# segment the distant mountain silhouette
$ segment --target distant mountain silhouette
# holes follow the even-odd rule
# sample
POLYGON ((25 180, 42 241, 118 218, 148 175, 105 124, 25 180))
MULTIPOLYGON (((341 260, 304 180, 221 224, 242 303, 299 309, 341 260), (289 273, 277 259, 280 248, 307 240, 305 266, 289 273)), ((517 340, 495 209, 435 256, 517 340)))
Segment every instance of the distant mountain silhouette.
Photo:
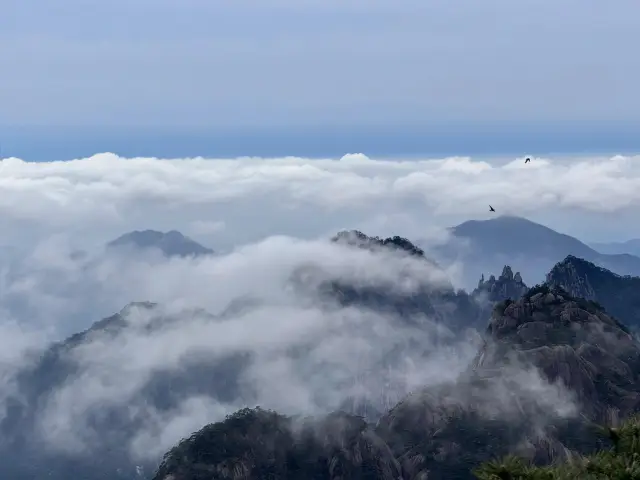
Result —
POLYGON ((596 243, 591 243, 590 246, 599 252, 605 254, 629 254, 640 257, 640 239, 632 239, 624 242, 596 243))
POLYGON ((152 230, 145 230, 143 231, 135 231, 127 233, 108 243, 107 249, 159 249, 166 257, 172 257, 174 256, 183 257, 209 255, 215 252, 179 232, 174 230, 167 232, 163 232, 152 230))
POLYGON ((574 237, 560 233, 550 228, 523 218, 511 216, 503 216, 485 221, 468 221, 450 229, 452 237, 445 245, 435 249, 440 263, 463 262, 465 273, 465 287, 471 287, 482 272, 497 271, 506 263, 521 272, 523 276, 533 283, 539 283, 543 281, 547 272, 558 262, 570 255, 582 258, 621 275, 633 275, 640 276, 640 257, 627 254, 606 254, 600 253, 574 237))

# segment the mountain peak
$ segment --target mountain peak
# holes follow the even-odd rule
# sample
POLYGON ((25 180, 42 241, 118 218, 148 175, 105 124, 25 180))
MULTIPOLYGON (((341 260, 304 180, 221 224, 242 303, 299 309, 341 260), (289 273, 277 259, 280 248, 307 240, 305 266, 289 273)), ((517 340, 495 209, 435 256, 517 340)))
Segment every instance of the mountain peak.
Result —
POLYGON ((553 287, 558 287, 562 288, 574 297, 584 298, 588 300, 596 300, 597 296, 590 280, 609 276, 608 281, 621 277, 620 276, 603 268, 599 267, 593 263, 569 254, 565 259, 557 263, 546 276, 546 283, 553 287))
POLYGON ((203 246, 190 238, 175 230, 171 230, 167 232, 162 232, 154 230, 144 230, 140 231, 136 230, 122 235, 116 239, 107 244, 108 249, 121 248, 144 249, 149 249, 153 248, 158 249, 167 257, 177 256, 182 257, 207 255, 214 254, 213 250, 203 246))
POLYGON ((519 299, 527 290, 527 286, 525 285, 519 272, 513 273, 512 269, 509 265, 505 265, 500 276, 496 279, 494 275, 490 275, 489 279, 486 281, 483 273, 477 287, 472 294, 477 297, 481 292, 485 292, 488 296, 488 300, 492 302, 496 302, 508 299, 519 299))
POLYGON ((424 251, 406 238, 398 236, 383 238, 377 236, 371 237, 357 230, 346 230, 338 232, 332 239, 333 242, 345 244, 362 248, 383 247, 389 248, 397 250, 401 250, 411 255, 424 257, 424 251))
POLYGON ((556 285, 541 284, 530 289, 517 301, 507 300, 496 305, 488 330, 494 340, 503 340, 508 337, 511 342, 531 344, 529 348, 547 346, 558 344, 574 343, 578 340, 570 336, 575 333, 570 326, 574 322, 582 324, 599 324, 608 326, 605 330, 617 329, 627 334, 628 330, 623 324, 606 314, 603 308, 595 302, 575 297, 561 287, 556 285))
POLYGON ((501 274, 500 278, 504 278, 506 280, 513 280, 514 277, 513 272, 510 266, 506 265, 505 265, 501 274))
POLYGON ((513 267, 525 273, 526 277, 536 283, 544 281, 545 276, 555 263, 569 255, 579 257, 620 274, 640 275, 640 258, 629 255, 606 255, 598 252, 576 238, 556 231, 548 227, 521 217, 504 216, 487 220, 473 220, 462 223, 450 229, 452 238, 442 247, 436 249, 441 263, 462 262, 469 275, 465 280, 468 286, 477 279, 480 273, 488 269, 493 270, 509 261, 513 267))
POLYGON ((552 287, 561 287, 574 297, 581 297, 601 304, 609 313, 630 326, 636 328, 640 327, 640 297, 637 293, 640 289, 640 278, 636 277, 619 275, 588 261, 569 254, 565 259, 555 265, 546 276, 546 284, 552 287))

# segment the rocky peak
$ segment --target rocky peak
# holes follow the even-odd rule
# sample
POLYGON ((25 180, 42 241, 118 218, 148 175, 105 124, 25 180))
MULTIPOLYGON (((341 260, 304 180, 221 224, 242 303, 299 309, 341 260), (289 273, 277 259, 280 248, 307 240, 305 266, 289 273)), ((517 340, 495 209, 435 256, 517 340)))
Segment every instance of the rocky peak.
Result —
POLYGON ((552 287, 560 287, 573 296, 590 300, 595 300, 597 296, 591 283, 589 277, 598 274, 602 274, 603 269, 588 261, 569 255, 563 261, 556 264, 546 277, 546 283, 552 287))
POLYGON ((573 329, 578 324, 601 324, 626 332, 626 328, 616 320, 607 315, 600 306, 593 302, 573 297, 560 287, 551 287, 547 285, 540 285, 529 289, 519 300, 508 299, 496 305, 487 331, 493 340, 500 341, 506 340, 520 344, 540 342, 531 346, 540 347, 556 343, 551 335, 540 335, 543 331, 547 333, 554 329, 561 330, 567 328, 573 329), (529 330, 535 333, 530 335, 529 330))
POLYGON ((411 255, 424 257, 424 251, 405 238, 398 236, 383 238, 377 236, 371 237, 357 230, 342 231, 332 238, 332 241, 335 242, 363 248, 387 247, 392 249, 401 250, 411 255))
POLYGON ((603 306, 610 314, 631 327, 637 329, 640 325, 640 277, 635 277, 618 275, 589 261, 569 255, 563 261, 556 264, 546 276, 546 284, 552 287, 559 287, 567 291, 570 295, 594 301, 603 306))
POLYGON ((613 406, 626 414, 640 406, 640 394, 636 394, 640 386, 640 345, 627 327, 609 315, 595 302, 573 297, 561 288, 539 285, 529 290, 517 301, 507 300, 496 305, 487 332, 487 343, 477 358, 475 369, 500 368, 516 357, 524 365, 533 365, 551 382, 560 381, 572 391, 584 412, 592 419, 603 419, 607 409, 613 406))
POLYGON ((502 275, 501 273, 500 279, 509 280, 513 280, 514 278, 513 272, 510 266, 506 264, 503 268, 502 275))
POLYGON ((519 272, 514 275, 510 266, 505 265, 501 275, 496 279, 494 275, 490 275, 489 280, 485 281, 483 274, 474 293, 477 296, 483 293, 488 295, 488 300, 492 302, 496 302, 508 299, 517 299, 521 297, 527 289, 527 286, 523 283, 522 278, 519 272))

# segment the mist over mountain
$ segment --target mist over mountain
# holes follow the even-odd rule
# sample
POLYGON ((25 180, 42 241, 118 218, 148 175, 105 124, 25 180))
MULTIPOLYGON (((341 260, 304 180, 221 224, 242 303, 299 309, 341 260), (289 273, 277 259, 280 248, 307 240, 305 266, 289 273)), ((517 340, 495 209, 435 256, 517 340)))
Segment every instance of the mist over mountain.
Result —
POLYGON ((637 236, 633 222, 618 219, 640 202, 633 188, 620 188, 621 174, 635 182, 637 159, 630 157, 559 159, 483 159, 468 158, 375 160, 356 153, 337 159, 276 158, 208 159, 126 159, 107 153, 80 160, 34 164, 14 158, 2 159, 0 303, 0 477, 19 480, 150 479, 156 476, 275 478, 314 476, 321 478, 464 478, 480 461, 512 451, 542 463, 567 457, 567 451, 588 452, 607 441, 593 434, 591 424, 615 421, 636 410, 636 279, 618 275, 634 263, 626 256, 617 270, 602 270, 611 256, 568 258, 565 249, 543 247, 545 240, 509 239, 525 226, 487 234, 480 248, 443 226, 487 217, 484 204, 508 205, 511 212, 543 219, 546 225, 590 237, 594 228, 610 238, 637 236), (130 231, 107 248, 104 241, 130 231), (528 275, 532 263, 541 277, 528 275))
POLYGON ((640 257, 640 239, 632 239, 622 242, 599 242, 589 244, 591 247, 599 252, 606 254, 629 254, 640 257))
MULTIPOLYGON (((374 421, 414 388, 465 368, 479 345, 472 329, 486 322, 488 312, 463 291, 455 291, 444 273, 409 241, 396 236, 382 241, 360 234, 370 248, 363 248, 339 241, 298 242, 282 239, 271 246, 280 258, 271 258, 271 267, 257 270, 256 259, 264 259, 266 244, 233 259, 214 257, 186 260, 192 275, 207 261, 209 273, 229 262, 237 270, 240 257, 248 256, 246 266, 253 272, 270 272, 272 289, 247 295, 234 294, 212 312, 144 301, 130 304, 125 309, 52 346, 27 351, 17 371, 9 371, 12 388, 6 391, 3 404, 7 412, 0 422, 5 442, 0 442, 0 454, 17 458, 13 463, 0 463, 1 474, 35 479, 45 471, 50 478, 66 478, 72 466, 74 474, 87 479, 107 477, 120 469, 122 478, 136 478, 138 470, 152 471, 163 452, 191 429, 248 405, 263 405, 289 413, 324 414, 341 408, 374 421), (439 367, 442 362, 449 363, 446 372, 439 367)), ((103 271, 111 261, 107 255, 81 265, 81 272, 103 271)), ((124 263, 116 256, 119 276, 125 279, 135 257, 128 257, 124 263)), ((148 268, 159 268, 143 260, 148 268)))
POLYGON ((329 427, 332 418, 302 421, 303 427, 296 426, 297 419, 264 412, 247 410, 197 432, 170 451, 157 472, 154 480, 205 478, 208 472, 240 471, 248 478, 292 478, 305 477, 333 478, 339 472, 349 478, 462 478, 473 478, 470 470, 481 462, 510 452, 524 455, 541 464, 569 458, 571 451, 587 453, 607 445, 607 441, 594 426, 635 410, 640 396, 640 345, 625 327, 592 302, 572 297, 562 290, 541 286, 528 290, 520 300, 502 302, 497 305, 487 331, 487 336, 474 361, 458 377, 418 390, 389 410, 376 425, 367 425, 355 416, 342 414, 340 426, 329 427), (365 451, 377 453, 363 461, 360 454, 365 451), (278 442, 273 435, 283 435, 278 442), (308 433, 297 434, 300 428, 308 433))
POLYGON ((210 255, 214 253, 212 249, 205 247, 188 237, 177 231, 173 230, 167 232, 163 232, 152 230, 146 230, 142 231, 134 231, 124 234, 117 238, 107 243, 107 249, 114 250, 122 250, 145 251, 159 250, 162 254, 168 257, 187 257, 191 256, 195 257, 203 255, 210 255))
POLYGON ((506 453, 524 457, 519 474, 494 462, 478 480, 624 480, 640 476, 640 248, 640 221, 640 93, 635 49, 640 2, 538 2, 534 2, 320 1, 26 1, 1 2, 0 24, 0 480, 471 480, 474 468, 506 453), (546 472, 522 475, 526 462, 546 466, 567 460, 584 465, 563 479, 546 472), (618 464, 620 475, 594 471, 605 462, 618 464), (594 462, 580 458, 601 448, 614 449, 594 462), (637 413, 623 435, 616 426, 637 413), (591 246, 586 239, 612 242, 591 246))
MULTIPOLYGON (((8 380, 2 398, 0 457, 15 460, 0 463, 0 473, 12 479, 65 478, 71 472, 81 478, 151 478, 164 452, 170 451, 154 478, 198 478, 212 471, 244 471, 249 478, 263 478, 269 471, 283 479, 302 474, 328 477, 340 471, 349 478, 413 478, 428 471, 431 478, 467 478, 476 464, 514 449, 544 463, 562 457, 566 448, 588 452, 604 443, 579 439, 578 433, 592 432, 584 417, 596 423, 633 412, 640 389, 635 374, 639 347, 627 328, 591 299, 613 308, 629 303, 637 279, 623 277, 571 256, 547 273, 548 286, 528 288, 519 272, 504 264, 497 277, 481 278, 472 292, 454 289, 448 274, 429 254, 404 237, 371 237, 359 231, 342 231, 330 239, 315 243, 278 239, 230 256, 177 257, 191 273, 219 271, 220 281, 235 275, 225 265, 271 276, 270 289, 232 289, 225 302, 194 308, 154 301, 138 301, 59 343, 26 349, 15 367, 4 374, 8 380), (211 425, 171 450, 179 440, 213 421, 211 425), (629 285, 627 294, 615 296, 622 288, 609 285, 616 281, 629 285), (363 463, 353 460, 367 450, 363 463), (267 410, 241 410, 259 405, 267 410)), ((122 279, 137 259, 103 256, 81 261, 79 272, 103 271, 113 260, 122 279)), ((162 264, 141 260, 153 273, 162 264)))
POLYGON ((556 263, 569 255, 584 259, 621 275, 629 275, 640 276, 640 258, 626 253, 600 253, 577 239, 521 217, 509 216, 502 216, 488 220, 470 220, 450 229, 451 237, 445 244, 435 249, 438 261, 444 265, 457 261, 464 265, 463 284, 470 289, 481 274, 498 271, 506 264, 519 271, 532 284, 543 282, 546 274, 556 263))

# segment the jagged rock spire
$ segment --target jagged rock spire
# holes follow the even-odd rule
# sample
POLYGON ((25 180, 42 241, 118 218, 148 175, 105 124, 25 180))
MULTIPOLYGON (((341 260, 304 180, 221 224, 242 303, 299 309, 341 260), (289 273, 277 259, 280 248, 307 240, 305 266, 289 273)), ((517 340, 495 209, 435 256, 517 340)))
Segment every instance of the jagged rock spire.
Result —
POLYGON ((502 273, 500 277, 508 280, 513 280, 513 273, 511 268, 509 265, 505 265, 503 269, 502 273))

